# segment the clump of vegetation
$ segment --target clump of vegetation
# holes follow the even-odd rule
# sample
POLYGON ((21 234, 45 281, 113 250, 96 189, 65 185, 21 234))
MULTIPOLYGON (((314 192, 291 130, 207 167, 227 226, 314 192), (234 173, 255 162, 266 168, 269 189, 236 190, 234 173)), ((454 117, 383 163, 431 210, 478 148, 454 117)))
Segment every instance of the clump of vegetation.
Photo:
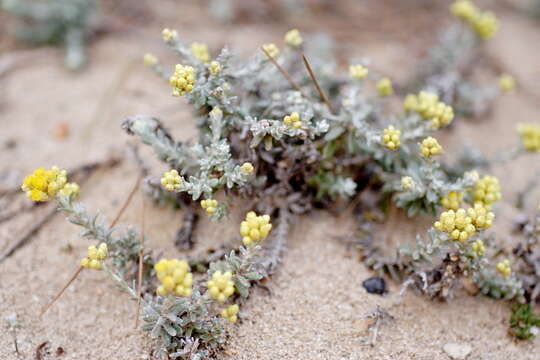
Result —
POLYGON ((509 321, 510 325, 510 333, 514 336, 519 339, 529 339, 534 337, 538 331, 540 327, 540 315, 534 312, 530 304, 516 304, 512 309, 512 314, 509 321))
MULTIPOLYGON (((523 302, 528 295, 518 269, 494 248, 495 239, 488 232, 495 221, 496 204, 501 198, 501 185, 496 177, 472 169, 477 162, 465 161, 449 167, 441 158, 445 152, 436 135, 457 120, 454 97, 443 91, 445 79, 434 75, 455 68, 455 63, 435 69, 424 86, 403 98, 403 110, 393 112, 387 104, 394 95, 391 79, 370 69, 365 63, 351 63, 348 74, 341 74, 330 52, 307 42, 296 28, 284 35, 284 47, 265 43, 250 60, 237 58, 225 47, 214 57, 206 45, 198 42, 185 43, 175 29, 164 29, 162 33, 164 43, 179 56, 178 64, 164 65, 152 54, 144 55, 144 63, 169 84, 172 95, 191 104, 199 132, 196 142, 183 142, 175 140, 162 121, 153 117, 138 115, 127 118, 122 125, 125 131, 153 149, 156 156, 170 168, 162 174, 152 174, 145 179, 145 192, 159 204, 168 204, 191 213, 203 212, 216 222, 229 214, 231 202, 248 203, 249 211, 239 227, 239 245, 207 261, 189 261, 185 259, 155 259, 143 246, 144 236, 131 228, 122 233, 75 201, 79 186, 67 182, 67 174, 58 168, 38 169, 24 181, 23 190, 35 201, 57 201, 72 223, 84 228, 83 236, 104 244, 90 249, 81 263, 82 268, 102 269, 136 300, 142 303, 143 327, 154 341, 154 354, 161 358, 201 359, 215 355, 226 339, 226 321, 235 322, 241 317, 240 304, 257 282, 275 271, 286 243, 290 224, 296 216, 307 214, 315 208, 335 209, 344 201, 356 202, 360 228, 356 244, 368 266, 410 284, 431 298, 449 299, 464 278, 472 282, 478 293, 495 298, 523 302), (434 217, 432 226, 423 234, 418 235, 414 246, 401 243, 394 256, 383 256, 377 243, 371 213, 400 207, 410 218, 422 213, 434 217), (361 201, 364 193, 373 193, 376 201, 370 203, 361 201), (198 277, 195 272, 203 270, 207 273, 198 277)), ((497 22, 493 15, 479 10, 467 1, 457 0, 451 10, 465 21, 458 30, 476 46, 494 34, 497 22)), ((521 142, 514 155, 540 150, 536 126, 520 127, 521 142)), ((470 53, 472 46, 460 47, 460 55, 470 53)), ((189 221, 190 233, 196 226, 196 221, 189 221)))
POLYGON ((78 69, 86 63, 86 42, 90 34, 91 25, 96 15, 97 5, 96 0, 49 0, 45 1, 13 0, 2 0, 0 4, 2 9, 19 18, 20 23, 14 34, 22 40, 32 44, 53 44, 63 46, 66 52, 65 63, 68 68, 73 70, 78 69))

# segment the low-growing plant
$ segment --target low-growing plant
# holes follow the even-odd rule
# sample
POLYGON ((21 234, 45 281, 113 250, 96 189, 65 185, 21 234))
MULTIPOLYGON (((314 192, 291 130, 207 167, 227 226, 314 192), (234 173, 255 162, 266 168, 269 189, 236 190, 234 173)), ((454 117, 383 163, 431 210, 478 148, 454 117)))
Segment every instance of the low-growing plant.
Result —
MULTIPOLYGON (((185 43, 174 29, 163 29, 164 43, 181 59, 173 66, 163 64, 152 54, 144 55, 144 64, 169 83, 172 95, 192 105, 198 131, 197 141, 176 141, 162 121, 151 116, 138 115, 127 118, 122 126, 125 131, 153 149, 157 158, 169 167, 161 176, 149 175, 144 182, 144 190, 158 204, 181 208, 191 213, 202 212, 216 222, 229 214, 230 203, 247 204, 249 211, 239 229, 242 245, 223 244, 222 250, 201 259, 156 259, 144 248, 142 235, 132 228, 121 233, 75 200, 79 186, 67 182, 67 173, 55 167, 49 170, 38 169, 24 181, 23 189, 33 201, 55 200, 70 217, 70 221, 84 228, 83 235, 104 244, 90 248, 80 268, 103 269, 142 306, 143 327, 155 341, 154 354, 162 358, 198 359, 213 356, 226 340, 225 320, 237 322, 242 299, 247 298, 253 285, 275 271, 286 243, 290 225, 295 217, 318 208, 337 210, 345 200, 357 205, 361 228, 356 243, 367 265, 408 283, 432 298, 449 299, 463 279, 473 282, 474 293, 523 302, 527 295, 520 273, 495 250, 495 239, 488 231, 495 220, 495 203, 502 198, 497 177, 472 170, 480 161, 470 156, 451 167, 440 159, 444 150, 435 135, 454 121, 454 100, 446 101, 446 94, 424 88, 405 96, 402 111, 392 111, 387 103, 395 96, 391 79, 370 69, 365 63, 350 64, 348 76, 339 72, 329 50, 305 40, 297 28, 286 33, 283 48, 267 43, 249 60, 237 58, 225 47, 214 58, 207 46, 199 42, 185 43), (401 208, 410 218, 421 213, 437 217, 425 235, 418 235, 414 246, 401 242, 394 256, 382 256, 381 245, 375 244, 374 217, 385 208, 401 208), (361 201, 365 193, 375 194, 373 202, 361 201), (193 273, 206 272, 201 278, 193 273)), ((483 12, 465 16, 462 7, 472 6, 468 1, 457 0, 451 10, 472 26, 478 39, 492 36, 497 25, 494 16, 483 12)), ((533 125, 519 127, 521 142, 514 155, 540 151, 540 129, 533 125)), ((189 230, 180 234, 192 234, 198 222, 186 221, 189 230)))

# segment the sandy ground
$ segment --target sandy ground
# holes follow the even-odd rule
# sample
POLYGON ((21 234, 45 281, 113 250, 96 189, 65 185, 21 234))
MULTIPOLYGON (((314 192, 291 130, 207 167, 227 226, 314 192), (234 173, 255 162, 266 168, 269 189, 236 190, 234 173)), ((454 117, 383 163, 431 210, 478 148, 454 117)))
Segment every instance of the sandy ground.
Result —
MULTIPOLYGON (((435 303, 408 293, 401 304, 390 310, 396 320, 382 327, 376 347, 362 344, 363 329, 359 318, 379 305, 389 307, 395 300, 399 287, 392 283, 387 298, 367 294, 360 283, 372 274, 336 238, 350 234, 355 227, 349 214, 335 218, 324 212, 317 212, 295 224, 281 269, 269 283, 272 295, 260 289, 241 311, 242 322, 230 328, 231 340, 223 354, 224 359, 447 359, 441 348, 447 342, 467 343, 474 347, 469 359, 535 359, 540 341, 515 343, 507 335, 508 304, 460 294, 451 303, 435 303)), ((38 166, 58 165, 69 168, 82 163, 105 158, 112 151, 122 151, 129 139, 119 127, 123 117, 144 112, 161 118, 179 139, 188 139, 195 134, 189 108, 180 100, 171 97, 169 88, 140 65, 141 54, 150 51, 171 62, 175 61, 160 43, 159 30, 165 26, 176 27, 185 39, 207 41, 213 49, 225 43, 247 55, 265 41, 279 42, 283 32, 296 22, 290 18, 283 23, 260 22, 220 27, 192 4, 182 8, 173 2, 165 1, 153 10, 152 22, 142 30, 127 25, 92 44, 90 66, 83 74, 69 74, 62 66, 62 52, 54 50, 14 48, 9 40, 0 40, 0 172, 3 186, 7 175, 17 179, 38 166), (63 141, 54 136, 56 127, 68 123, 71 134, 63 141), (13 71, 2 74, 2 68, 17 64, 13 71), (181 16, 186 8, 195 16, 181 16), (15 147, 5 145, 14 141, 15 147)), ((30 243, 0 265, 0 326, 4 329, 4 316, 17 312, 20 325, 17 334, 20 356, 16 356, 11 335, 0 336, 0 359, 32 359, 39 344, 49 341, 52 359, 58 346, 66 350, 61 359, 145 359, 149 346, 145 334, 134 328, 135 304, 97 272, 85 272, 42 319, 37 314, 74 272, 88 242, 78 237, 78 229, 58 214, 30 243)), ((447 19, 444 6, 426 6, 430 1, 414 1, 433 17, 419 17, 406 5, 356 7, 346 13, 350 26, 340 22, 339 14, 317 14, 317 19, 299 18, 302 31, 329 31, 342 42, 343 57, 369 56, 380 70, 401 80, 433 38, 437 15, 447 19)), ((460 121, 446 141, 450 153, 461 140, 473 141, 487 155, 516 144, 515 123, 538 120, 540 92, 540 53, 531 46, 540 43, 540 25, 506 9, 501 9, 501 32, 488 45, 490 55, 517 78, 522 87, 514 94, 499 99, 491 116, 480 122, 460 121)), ((129 159, 116 169, 96 172, 83 186, 82 202, 112 219, 135 180, 136 168, 129 159)), ((501 179, 505 200, 498 210, 498 235, 509 244, 508 229, 516 212, 512 206, 516 193, 540 166, 532 155, 493 171, 501 179)), ((150 247, 167 256, 180 257, 171 241, 183 214, 149 206, 146 218, 150 247)), ((240 216, 235 214, 225 223, 199 227, 197 252, 234 235, 240 216)), ((0 225, 0 251, 44 212, 42 208, 0 225)), ((136 198, 122 222, 136 224, 140 223, 140 197, 136 198)), ((404 240, 411 239, 416 228, 399 231, 404 240)), ((538 193, 528 202, 529 210, 538 204, 538 193)), ((141 154, 152 157, 146 148, 141 154)))

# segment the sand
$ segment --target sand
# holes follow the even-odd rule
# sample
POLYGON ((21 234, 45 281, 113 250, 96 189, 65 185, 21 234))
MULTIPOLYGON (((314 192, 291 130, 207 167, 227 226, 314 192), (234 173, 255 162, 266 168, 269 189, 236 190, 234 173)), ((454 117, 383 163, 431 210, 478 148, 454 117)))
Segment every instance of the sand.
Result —
MULTIPOLYGON (((17 178, 39 166, 61 165, 68 168, 107 157, 111 151, 123 151, 130 140, 119 127, 123 117, 141 113, 159 116, 178 138, 187 139, 196 135, 189 109, 182 100, 171 97, 169 88, 139 64, 143 52, 150 51, 171 62, 175 60, 160 44, 159 30, 165 26, 176 27, 184 38, 208 42, 213 49, 225 43, 247 55, 263 42, 279 42, 284 31, 298 23, 304 31, 328 31, 343 43, 342 58, 369 56, 378 69, 399 80, 412 68, 439 28, 437 17, 447 20, 446 4, 434 5, 429 1, 416 1, 429 16, 420 16, 397 0, 384 5, 372 3, 336 14, 322 13, 300 19, 289 18, 282 22, 246 22, 233 26, 222 26, 209 19, 198 5, 164 1, 151 7, 151 21, 140 27, 128 21, 92 44, 90 65, 84 73, 70 74, 62 66, 62 52, 50 49, 27 49, 1 38, 0 74, 5 65, 18 65, 0 77, 0 172, 17 178), (63 141, 54 136, 56 127, 64 122, 69 125, 70 135, 63 141), (14 139, 16 147, 8 149, 3 145, 14 139), (347 22, 339 20, 346 13, 347 22)), ((509 309, 507 303, 471 297, 460 291, 451 303, 437 303, 407 292, 401 304, 389 309, 395 320, 381 327, 376 346, 365 345, 361 338, 366 335, 360 317, 379 306, 390 307, 398 297, 399 285, 391 283, 388 297, 367 294, 360 282, 373 275, 337 238, 348 235, 355 229, 351 214, 345 213, 336 218, 321 210, 295 223, 281 268, 268 284, 272 294, 259 288, 241 311, 241 322, 230 327, 230 341, 223 354, 224 359, 448 359, 441 348, 448 342, 468 343, 473 349, 469 359, 534 359, 540 340, 516 343, 506 334, 509 309)), ((38 318, 39 312, 76 269, 89 241, 78 237, 78 229, 58 214, 24 247, 0 265, 0 322, 4 330, 4 316, 17 312, 20 326, 16 334, 20 355, 14 353, 13 339, 8 333, 0 337, 0 359, 34 359, 36 347, 48 340, 53 360, 58 347, 65 349, 61 359, 146 359, 150 345, 144 333, 134 328, 135 304, 100 273, 86 271, 44 317, 38 318)), ((502 23, 500 34, 488 44, 488 54, 518 79, 520 90, 497 101, 492 114, 481 121, 458 120, 459 124, 444 140, 449 153, 456 150, 462 140, 472 141, 487 154, 513 146, 517 140, 514 131, 516 122, 538 120, 540 53, 531 46, 540 42, 540 25, 503 6, 497 9, 502 23)), ((128 157, 117 169, 95 172, 83 187, 82 202, 112 219, 136 179, 136 167, 128 157)), ((517 211, 512 206, 516 193, 540 167, 534 155, 493 170, 502 182, 504 200, 498 210, 497 235, 508 245, 512 244, 508 230, 517 211)), ((145 217, 151 248, 167 256, 181 256, 171 242, 183 214, 150 206, 145 217)), ((228 221, 216 225, 199 227, 197 252, 234 236, 240 216, 237 211, 228 221)), ((0 251, 46 210, 40 208, 0 225, 0 251)), ((138 195, 121 222, 140 224, 140 199, 138 195)), ((418 221, 421 225, 398 232, 405 242, 417 231, 424 231, 426 221, 418 221)), ((539 203, 537 192, 527 202, 529 211, 539 203)), ((141 149, 144 157, 152 158, 151 150, 141 149)), ((160 164, 152 169, 157 173, 164 169, 160 164)), ((400 219, 397 226, 401 229, 406 219, 400 219)), ((344 8, 355 2, 343 2, 344 8)))

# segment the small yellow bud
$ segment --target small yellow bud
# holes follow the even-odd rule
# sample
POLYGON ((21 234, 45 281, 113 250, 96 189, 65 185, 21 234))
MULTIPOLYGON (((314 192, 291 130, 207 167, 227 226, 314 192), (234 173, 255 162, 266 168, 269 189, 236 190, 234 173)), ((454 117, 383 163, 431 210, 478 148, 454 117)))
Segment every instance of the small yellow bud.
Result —
POLYGON ((376 85, 377 89, 378 92, 380 96, 387 96, 393 94, 393 89, 392 82, 388 77, 387 79, 386 77, 379 80, 376 85))
POLYGON ((540 126, 536 124, 518 124, 517 130, 520 135, 522 144, 525 150, 532 152, 536 152, 540 151, 540 126))
POLYGON ((291 126, 297 129, 301 127, 302 126, 302 122, 301 122, 299 113, 297 112, 293 112, 289 115, 287 115, 283 118, 283 122, 287 125, 291 126))
POLYGON ((239 307, 237 304, 233 304, 228 307, 221 310, 220 312, 221 316, 222 316, 234 324, 237 320, 237 315, 239 311, 239 307))
POLYGON ((401 178, 401 186, 402 186, 404 190, 408 190, 413 189, 415 185, 413 180, 412 177, 408 176, 405 176, 401 178))
POLYGON ((189 270, 189 265, 186 260, 170 259, 172 260, 165 259, 161 259, 154 265, 154 269, 161 284, 156 291, 157 294, 163 296, 173 293, 182 296, 191 296, 192 292, 193 275, 189 270))
POLYGON ((279 48, 273 43, 267 43, 269 44, 265 44, 261 47, 273 58, 274 58, 278 56, 280 52, 279 48))
POLYGON ((428 137, 424 139, 420 145, 420 149, 421 153, 424 157, 429 157, 440 154, 444 151, 440 145, 436 139, 432 137, 428 137))
POLYGON ((503 74, 498 78, 499 88, 503 91, 510 91, 514 89, 516 84, 515 80, 511 75, 507 74, 503 74))
POLYGON ((245 220, 241 222, 240 227, 240 233, 243 238, 242 240, 245 246, 249 246, 257 243, 265 239, 268 235, 272 227, 269 215, 258 216, 253 212, 249 212, 246 216, 245 220))
POLYGON ((153 54, 148 53, 144 55, 144 57, 143 62, 145 66, 150 67, 155 66, 153 65, 157 64, 158 60, 153 54))
POLYGON ((180 190, 182 180, 177 170, 174 169, 169 171, 164 172, 164 173, 160 181, 162 186, 167 190, 170 191, 180 190))
POLYGON ((298 29, 293 29, 288 31, 285 35, 284 40, 286 44, 292 47, 299 47, 303 42, 303 40, 300 33, 298 29))
POLYGON ((365 78, 368 74, 369 70, 365 67, 362 65, 359 64, 355 65, 350 65, 349 68, 349 73, 351 77, 357 79, 361 79, 365 78))
POLYGON ((381 139, 385 146, 390 149, 393 150, 399 147, 401 143, 400 142, 401 131, 396 129, 393 125, 391 125, 385 129, 384 130, 381 139))
POLYGON ((503 275, 505 277, 509 277, 512 272, 512 271, 509 260, 507 259, 506 259, 502 261, 498 263, 497 263, 496 267, 497 271, 503 275))
POLYGON ((482 240, 480 239, 479 239, 472 243, 471 248, 471 249, 476 256, 482 256, 485 252, 485 246, 482 240))
POLYGON ((220 73, 222 69, 221 64, 217 61, 212 61, 209 66, 209 69, 210 73, 215 74, 220 73))
POLYGON ((195 58, 201 62, 205 63, 209 61, 210 60, 210 56, 207 44, 195 42, 191 44, 191 51, 195 58))
POLYGON ((241 172, 245 174, 251 174, 254 172, 254 168, 252 164, 249 162, 244 162, 240 168, 241 172))
POLYGON ((162 30, 162 36, 164 41, 167 42, 171 41, 176 39, 178 35, 176 30, 172 30, 168 28, 166 28, 162 30))
POLYGON ((232 274, 230 271, 224 272, 218 270, 213 273, 211 279, 207 283, 208 290, 210 295, 214 298, 221 302, 225 301, 229 297, 235 292, 234 283, 232 279, 232 274))

